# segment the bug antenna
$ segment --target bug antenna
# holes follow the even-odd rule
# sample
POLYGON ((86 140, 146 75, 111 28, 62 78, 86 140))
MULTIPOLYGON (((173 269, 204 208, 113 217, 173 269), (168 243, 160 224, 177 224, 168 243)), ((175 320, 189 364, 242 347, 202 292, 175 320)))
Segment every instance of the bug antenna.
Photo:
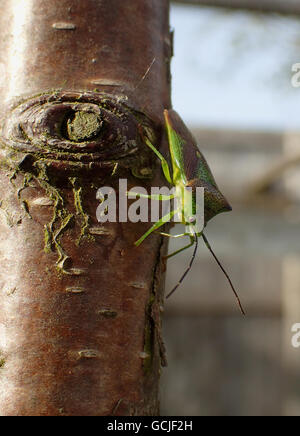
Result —
POLYGON ((178 283, 166 297, 167 298, 169 298, 177 289, 181 284, 187 275, 191 268, 195 259, 196 254, 198 247, 198 238, 196 233, 195 232, 193 237, 195 240, 195 246, 193 254, 188 267, 180 279, 178 283))
POLYGON ((244 316, 246 315, 244 310, 240 299, 237 292, 234 287, 230 278, 228 274, 224 268, 221 263, 216 256, 209 243, 204 233, 202 233, 202 237, 208 249, 211 253, 214 258, 226 277, 235 296, 237 300, 239 307, 241 311, 244 316))

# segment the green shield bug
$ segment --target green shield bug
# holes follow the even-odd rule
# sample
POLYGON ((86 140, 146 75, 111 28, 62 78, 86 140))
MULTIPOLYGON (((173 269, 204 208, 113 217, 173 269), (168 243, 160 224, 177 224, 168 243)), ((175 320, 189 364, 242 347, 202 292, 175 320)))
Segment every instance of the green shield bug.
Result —
POLYGON ((172 235, 165 233, 159 233, 164 236, 177 238, 188 236, 190 240, 188 245, 167 256, 166 259, 170 258, 194 245, 194 250, 189 264, 177 284, 167 296, 167 298, 172 295, 184 280, 191 268, 195 259, 198 246, 198 238, 201 237, 210 252, 225 275, 236 298, 241 311, 245 315, 241 302, 229 276, 216 256, 203 232, 203 228, 207 225, 208 221, 218 214, 224 212, 231 211, 232 209, 228 202, 219 190, 211 171, 203 155, 199 150, 193 137, 177 113, 173 110, 165 110, 164 115, 169 147, 172 172, 167 161, 152 143, 146 132, 141 130, 144 142, 156 155, 160 159, 163 172, 166 180, 174 189, 172 195, 145 195, 137 193, 134 195, 155 200, 165 201, 176 200, 176 207, 161 218, 134 244, 138 246, 153 232, 155 232, 167 222, 171 221, 175 214, 179 214, 181 223, 187 227, 185 233, 177 235, 172 235), (204 190, 204 213, 203 226, 200 230, 197 226, 197 220, 193 214, 196 208, 196 194, 197 188, 202 188, 202 193, 204 190))

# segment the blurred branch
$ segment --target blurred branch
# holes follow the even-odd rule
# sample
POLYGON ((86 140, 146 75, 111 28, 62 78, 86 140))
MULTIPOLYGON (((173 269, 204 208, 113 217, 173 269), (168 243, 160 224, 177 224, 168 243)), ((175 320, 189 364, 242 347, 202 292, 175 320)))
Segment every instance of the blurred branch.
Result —
POLYGON ((223 7, 242 9, 254 10, 268 12, 272 12, 286 14, 300 14, 300 4, 299 0, 171 0, 175 3, 201 5, 223 7))
POLYGON ((269 168, 263 175, 254 182, 249 191, 253 194, 259 194, 267 191, 277 180, 281 178, 284 173, 291 168, 295 167, 295 166, 299 165, 300 161, 300 156, 299 155, 288 158, 285 159, 269 168))

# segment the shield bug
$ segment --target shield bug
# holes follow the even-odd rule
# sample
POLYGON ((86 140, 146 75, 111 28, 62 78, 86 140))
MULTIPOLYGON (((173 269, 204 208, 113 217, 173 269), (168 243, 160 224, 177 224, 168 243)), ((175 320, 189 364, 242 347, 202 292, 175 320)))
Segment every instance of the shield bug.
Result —
POLYGON ((173 195, 146 195, 130 192, 137 197, 143 197, 155 200, 165 201, 175 200, 176 207, 161 218, 134 244, 138 246, 153 232, 157 232, 166 222, 170 222, 176 214, 179 214, 179 220, 186 228, 185 233, 177 235, 172 235, 160 232, 162 236, 178 238, 188 236, 189 244, 165 257, 170 258, 194 245, 194 250, 189 264, 177 284, 167 296, 167 299, 175 292, 189 272, 195 259, 198 246, 198 240, 200 236, 225 275, 236 298, 241 311, 245 315, 242 304, 229 276, 216 256, 203 232, 209 220, 220 213, 233 210, 220 191, 204 157, 199 150, 193 137, 177 113, 173 110, 165 110, 164 115, 169 147, 172 170, 170 168, 168 162, 152 143, 144 129, 141 133, 145 143, 156 155, 160 159, 162 168, 166 180, 173 188, 173 195), (195 213, 197 206, 197 188, 202 188, 204 199, 203 224, 200 228, 195 213))

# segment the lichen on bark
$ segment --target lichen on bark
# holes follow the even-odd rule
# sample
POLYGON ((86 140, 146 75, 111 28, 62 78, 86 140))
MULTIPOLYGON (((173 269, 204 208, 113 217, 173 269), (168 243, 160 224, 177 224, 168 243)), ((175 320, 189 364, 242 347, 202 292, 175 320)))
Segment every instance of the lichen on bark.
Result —
POLYGON ((98 135, 102 127, 103 123, 99 117, 95 113, 81 111, 77 111, 68 116, 66 123, 66 127, 67 135, 70 140, 74 142, 83 142, 92 139, 98 135))
MULTIPOLYGON (((69 267, 71 259, 65 250, 62 241, 64 234, 77 223, 80 231, 75 244, 79 246, 84 239, 94 241, 94 237, 89 232, 90 217, 84 207, 85 174, 99 170, 106 178, 120 170, 130 170, 136 178, 150 178, 152 174, 152 158, 140 135, 141 128, 154 137, 153 129, 150 122, 145 115, 132 109, 129 105, 112 96, 103 93, 55 91, 42 93, 17 103, 5 120, 2 135, 3 144, 1 165, 9 169, 12 173, 10 180, 14 179, 17 174, 21 174, 23 178, 22 186, 17 189, 17 197, 21 202, 21 193, 34 181, 45 191, 45 195, 53 203, 53 213, 51 221, 44 226, 45 252, 57 251, 57 267, 60 272, 70 274, 69 267), (61 189, 57 180, 62 177, 64 187, 69 186, 73 193, 73 209, 68 206, 61 189)), ((22 200, 23 206, 29 217, 30 213, 26 200, 22 200)))

